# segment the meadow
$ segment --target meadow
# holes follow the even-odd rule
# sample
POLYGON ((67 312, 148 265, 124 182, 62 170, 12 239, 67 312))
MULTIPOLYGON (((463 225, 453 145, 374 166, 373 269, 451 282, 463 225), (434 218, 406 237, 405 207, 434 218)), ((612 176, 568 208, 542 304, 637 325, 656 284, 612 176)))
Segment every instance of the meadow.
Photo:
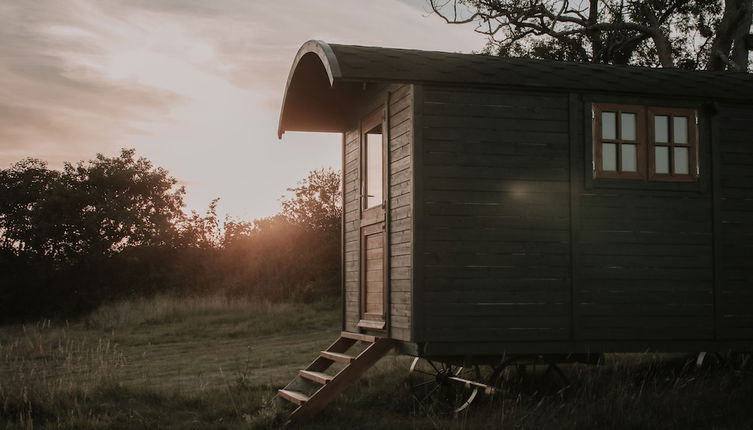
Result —
MULTIPOLYGON (((85 317, 70 321, 41 320, 35 324, 0 326, 0 429, 252 429, 281 428, 285 415, 272 409, 269 402, 277 390, 339 334, 339 300, 326 299, 309 304, 268 304, 220 297, 188 298, 161 296, 149 299, 134 299, 103 305, 85 317)), ((432 415, 413 400, 406 383, 410 357, 389 355, 305 428, 401 429, 474 429, 478 428, 547 429, 661 428, 666 429, 752 429, 753 425, 753 371, 719 364, 699 371, 684 356, 648 354, 609 355, 601 366, 576 365, 565 369, 572 386, 550 393, 504 391, 477 399, 468 410, 453 417, 432 415)))

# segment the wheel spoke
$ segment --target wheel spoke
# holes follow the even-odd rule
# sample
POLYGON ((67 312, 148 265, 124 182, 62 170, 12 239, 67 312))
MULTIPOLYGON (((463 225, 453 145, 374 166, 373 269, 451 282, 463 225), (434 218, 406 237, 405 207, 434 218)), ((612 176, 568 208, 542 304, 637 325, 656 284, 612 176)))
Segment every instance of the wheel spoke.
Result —
POLYGON ((416 389, 420 387, 435 383, 435 381, 431 380, 429 381, 423 382, 418 384, 414 386, 414 389, 416 389))
POLYGON ((437 385, 432 389, 421 399, 420 400, 422 403, 426 401, 427 399, 431 398, 433 394, 439 390, 440 386, 438 385, 437 385))

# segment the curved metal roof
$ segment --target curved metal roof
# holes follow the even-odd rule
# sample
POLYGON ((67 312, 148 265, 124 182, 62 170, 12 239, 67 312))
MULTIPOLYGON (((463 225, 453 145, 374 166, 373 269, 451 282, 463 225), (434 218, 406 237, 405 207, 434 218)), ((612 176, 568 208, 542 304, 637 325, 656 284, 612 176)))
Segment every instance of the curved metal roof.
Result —
POLYGON ((287 130, 342 131, 343 119, 335 117, 340 113, 347 112, 347 83, 399 82, 486 87, 506 87, 606 93, 681 97, 706 100, 731 100, 753 102, 753 75, 745 73, 693 71, 550 61, 500 57, 496 56, 333 44, 317 41, 309 41, 302 46, 295 58, 287 81, 278 130, 279 137, 287 130))

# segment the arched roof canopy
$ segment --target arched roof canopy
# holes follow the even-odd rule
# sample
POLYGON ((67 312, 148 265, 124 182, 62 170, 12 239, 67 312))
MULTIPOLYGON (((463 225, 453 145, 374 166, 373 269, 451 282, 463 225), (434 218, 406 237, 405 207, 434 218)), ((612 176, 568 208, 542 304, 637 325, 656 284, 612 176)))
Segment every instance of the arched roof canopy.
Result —
POLYGON ((281 109, 278 128, 278 138, 286 131, 311 131, 334 132, 343 131, 344 120, 343 115, 343 95, 339 93, 335 87, 335 80, 341 76, 337 60, 327 44, 319 41, 308 41, 300 48, 295 58, 287 80, 283 102, 281 109))

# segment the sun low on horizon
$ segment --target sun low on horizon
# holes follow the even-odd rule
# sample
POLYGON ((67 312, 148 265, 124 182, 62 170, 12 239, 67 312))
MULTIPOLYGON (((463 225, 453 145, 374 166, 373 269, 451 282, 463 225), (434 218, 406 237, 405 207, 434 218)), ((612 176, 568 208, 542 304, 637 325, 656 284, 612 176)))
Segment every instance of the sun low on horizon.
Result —
POLYGON ((287 132, 280 141, 275 134, 287 73, 298 49, 307 40, 316 39, 328 42, 463 52, 479 51, 485 41, 468 27, 450 26, 429 12, 423 0, 347 1, 343 0, 305 1, 158 1, 90 0, 24 2, 20 0, 0 3, 0 58, 4 58, 0 70, 0 165, 3 169, 28 156, 46 161, 55 169, 65 163, 93 159, 96 154, 115 155, 122 148, 131 148, 177 178, 186 188, 187 209, 204 212, 213 198, 220 197, 219 214, 248 220, 273 215, 279 211, 279 199, 311 170, 328 167, 340 169, 340 134, 287 132))

